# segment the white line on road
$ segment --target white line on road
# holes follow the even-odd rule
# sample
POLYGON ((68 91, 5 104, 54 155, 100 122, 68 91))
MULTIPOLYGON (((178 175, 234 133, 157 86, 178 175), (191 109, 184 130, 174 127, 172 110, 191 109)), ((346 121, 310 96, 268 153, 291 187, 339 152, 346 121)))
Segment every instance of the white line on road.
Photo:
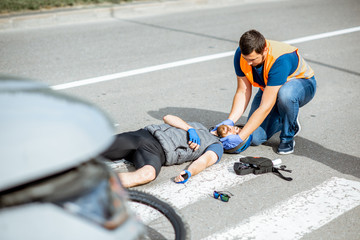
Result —
POLYGON ((358 31, 360 31, 360 26, 356 27, 341 30, 330 32, 319 34, 309 36, 295 39, 291 40, 284 41, 285 43, 292 44, 305 42, 319 39, 331 37, 339 35, 341 35, 358 31))
MULTIPOLYGON (((59 90, 77 87, 85 85, 93 84, 101 82, 113 80, 122 78, 141 74, 172 68, 191 64, 196 63, 203 62, 230 56, 234 55, 234 51, 231 51, 222 53, 210 55, 169 63, 153 66, 132 70, 113 74, 92 78, 61 84, 50 87, 55 90, 59 90)), ((340 35, 358 31, 360 31, 360 26, 356 27, 335 31, 319 34, 285 41, 283 42, 290 44, 299 43, 308 41, 340 35)))
POLYGON ((360 205, 360 182, 333 177, 329 180, 308 191, 303 192, 295 195, 285 202, 259 214, 251 217, 243 221, 238 225, 222 232, 205 238, 207 240, 222 239, 278 239, 289 240, 300 239, 306 234, 311 232, 319 228, 346 212, 360 205))
POLYGON ((197 63, 211 60, 225 57, 230 56, 234 53, 232 52, 227 52, 223 53, 216 54, 184 60, 178 61, 164 64, 137 69, 108 75, 82 80, 72 82, 53 86, 51 87, 55 90, 59 90, 63 89, 76 87, 84 85, 92 84, 126 77, 152 72, 160 70, 166 69, 197 63))

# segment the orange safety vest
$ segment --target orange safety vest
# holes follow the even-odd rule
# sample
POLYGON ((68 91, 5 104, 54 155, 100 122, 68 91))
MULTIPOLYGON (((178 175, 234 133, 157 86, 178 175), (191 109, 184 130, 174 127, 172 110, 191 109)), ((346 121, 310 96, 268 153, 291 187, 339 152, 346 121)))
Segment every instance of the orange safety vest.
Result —
MULTIPOLYGON (((285 54, 290 53, 296 51, 299 59, 297 68, 292 74, 287 77, 287 80, 303 78, 308 79, 314 76, 314 72, 311 68, 299 54, 298 52, 298 48, 285 43, 270 40, 266 40, 266 45, 268 48, 268 52, 264 62, 263 71, 263 76, 265 85, 267 85, 269 71, 277 59, 279 57, 285 54)), ((265 89, 254 81, 253 75, 252 68, 246 61, 241 53, 240 62, 240 67, 242 71, 250 82, 254 87, 259 87, 263 90, 265 89)))

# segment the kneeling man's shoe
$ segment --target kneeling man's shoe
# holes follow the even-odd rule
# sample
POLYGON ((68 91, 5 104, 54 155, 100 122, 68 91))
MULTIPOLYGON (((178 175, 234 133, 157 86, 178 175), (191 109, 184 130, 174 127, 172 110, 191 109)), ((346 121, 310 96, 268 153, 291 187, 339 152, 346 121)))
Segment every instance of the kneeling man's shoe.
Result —
POLYGON ((295 141, 293 140, 289 141, 291 142, 284 143, 286 142, 281 142, 278 148, 278 154, 290 154, 294 152, 295 141))

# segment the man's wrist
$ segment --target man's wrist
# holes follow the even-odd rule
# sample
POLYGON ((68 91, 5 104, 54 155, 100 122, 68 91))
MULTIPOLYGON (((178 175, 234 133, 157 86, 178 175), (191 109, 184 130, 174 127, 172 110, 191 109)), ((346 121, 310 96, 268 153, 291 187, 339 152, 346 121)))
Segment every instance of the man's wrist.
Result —
POLYGON ((234 118, 229 116, 228 119, 229 120, 233 122, 234 124, 235 122, 234 118))

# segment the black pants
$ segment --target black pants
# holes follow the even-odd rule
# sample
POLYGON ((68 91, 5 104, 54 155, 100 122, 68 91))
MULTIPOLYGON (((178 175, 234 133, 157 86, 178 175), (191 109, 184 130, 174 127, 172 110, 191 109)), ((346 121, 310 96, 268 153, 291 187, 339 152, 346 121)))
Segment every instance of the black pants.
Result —
POLYGON ((156 177, 159 174, 161 167, 165 162, 165 155, 162 147, 158 141, 145 129, 140 129, 140 130, 131 132, 127 132, 116 135, 116 138, 112 145, 103 153, 100 155, 111 160, 115 160, 124 159, 133 163, 137 170, 145 165, 150 165, 154 167, 156 171, 156 177))

